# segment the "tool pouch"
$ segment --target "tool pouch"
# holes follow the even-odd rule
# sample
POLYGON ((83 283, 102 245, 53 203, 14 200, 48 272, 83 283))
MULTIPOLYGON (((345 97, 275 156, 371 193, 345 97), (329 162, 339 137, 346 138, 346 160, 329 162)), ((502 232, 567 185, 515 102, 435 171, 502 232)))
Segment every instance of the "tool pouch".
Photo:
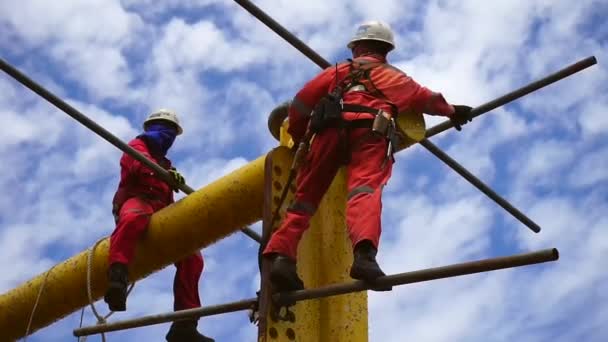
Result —
POLYGON ((383 111, 379 111, 379 112, 375 117, 372 126, 372 131, 373 133, 386 138, 390 138, 389 135, 392 125, 391 117, 389 113, 383 111))
POLYGON ((310 128, 313 133, 318 133, 328 127, 337 127, 342 119, 342 107, 341 98, 335 96, 331 94, 328 94, 319 101, 316 106, 311 117, 310 128))

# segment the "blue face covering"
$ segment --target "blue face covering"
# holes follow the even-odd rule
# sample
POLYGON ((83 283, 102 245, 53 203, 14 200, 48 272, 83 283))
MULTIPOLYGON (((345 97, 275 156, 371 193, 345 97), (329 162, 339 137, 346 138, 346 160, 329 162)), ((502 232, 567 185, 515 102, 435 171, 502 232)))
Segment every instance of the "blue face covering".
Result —
POLYGON ((161 123, 151 123, 146 127, 146 131, 140 136, 146 137, 154 154, 165 156, 168 150, 172 145, 177 135, 177 129, 169 125, 161 123))

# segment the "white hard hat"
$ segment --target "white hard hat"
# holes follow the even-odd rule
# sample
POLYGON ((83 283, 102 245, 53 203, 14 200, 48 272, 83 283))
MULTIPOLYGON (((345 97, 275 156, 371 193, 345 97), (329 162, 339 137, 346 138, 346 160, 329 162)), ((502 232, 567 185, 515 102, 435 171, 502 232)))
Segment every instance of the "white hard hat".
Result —
POLYGON ((355 42, 360 41, 369 40, 373 40, 382 42, 386 43, 390 45, 390 50, 394 49, 395 46, 393 33, 389 26, 379 21, 368 21, 361 24, 358 28, 353 38, 349 42, 347 46, 351 50, 353 47, 355 42))
POLYGON ((166 109, 160 109, 150 114, 144 122, 143 125, 144 131, 148 123, 154 121, 165 121, 170 122, 176 125, 177 129, 177 135, 183 134, 183 130, 180 124, 176 113, 170 110, 166 109))

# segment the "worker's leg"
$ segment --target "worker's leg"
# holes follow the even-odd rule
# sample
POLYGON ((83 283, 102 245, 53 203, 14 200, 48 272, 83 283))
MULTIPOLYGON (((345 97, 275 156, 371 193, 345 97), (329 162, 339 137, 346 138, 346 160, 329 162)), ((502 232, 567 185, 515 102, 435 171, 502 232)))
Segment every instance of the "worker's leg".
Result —
POLYGON ((369 240, 377 248, 381 232, 382 189, 391 176, 392 163, 390 159, 386 160, 387 142, 384 138, 369 133, 369 129, 359 128, 351 132, 351 161, 347 167, 347 186, 348 190, 346 212, 346 222, 353 247, 362 240, 369 240))
POLYGON ((294 202, 287 210, 286 215, 279 228, 271 237, 264 251, 264 256, 271 260, 270 279, 276 290, 281 291, 299 290, 304 288, 303 282, 297 274, 296 262, 297 258, 297 248, 304 232, 308 229, 310 220, 340 166, 341 157, 339 149, 340 137, 337 129, 329 128, 316 136, 312 144, 311 149, 307 156, 307 161, 301 168, 296 179, 296 190, 294 202))
POLYGON ((120 210, 117 225, 110 238, 109 257, 109 261, 110 267, 108 271, 109 284, 104 299, 112 311, 126 311, 126 303, 128 280, 128 270, 127 266, 132 259, 134 254, 137 241, 147 228, 152 214, 154 210, 150 204, 138 198, 131 198, 124 203, 120 210))
MULTIPOLYGON (((200 252, 197 252, 175 263, 177 269, 175 274, 173 290, 174 294, 174 311, 196 308, 201 306, 198 288, 199 280, 204 267, 204 261, 200 252)), ((201 334, 196 330, 198 319, 188 319, 190 320, 177 321, 172 324, 166 337, 167 341, 197 341, 212 342, 212 339, 201 334)))
POLYGON ((198 288, 199 280, 204 267, 204 261, 200 252, 197 252, 175 263, 177 269, 175 274, 173 290, 174 294, 174 311, 200 307, 201 305, 198 288))
POLYGON ((135 250, 136 244, 138 240, 147 228, 151 217, 154 211, 152 206, 142 199, 134 197, 126 201, 120 209, 118 222, 116 227, 110 238, 109 257, 109 264, 118 263, 127 264, 132 260, 135 250))
POLYGON ((304 232, 308 229, 310 220, 340 166, 341 159, 339 148, 340 137, 337 128, 328 128, 316 136, 307 157, 307 161, 298 172, 296 180, 296 190, 294 202, 287 210, 286 215, 277 231, 273 233, 264 251, 265 255, 277 253, 287 257, 295 261, 297 257, 297 246, 304 232))
POLYGON ((387 147, 388 143, 384 138, 369 133, 369 129, 355 129, 351 134, 351 161, 347 168, 347 186, 348 190, 346 212, 346 221, 349 234, 354 250, 354 262, 351 271, 351 276, 356 279, 372 280, 384 274, 379 267, 375 259, 381 232, 382 190, 390 177, 392 168, 392 160, 386 158, 387 147))

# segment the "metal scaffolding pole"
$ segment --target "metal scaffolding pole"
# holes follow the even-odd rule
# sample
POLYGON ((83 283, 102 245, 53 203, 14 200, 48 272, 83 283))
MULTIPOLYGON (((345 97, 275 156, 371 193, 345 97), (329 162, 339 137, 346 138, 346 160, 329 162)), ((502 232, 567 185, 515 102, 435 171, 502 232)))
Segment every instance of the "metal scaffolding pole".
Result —
POLYGON ((257 302, 257 298, 252 298, 213 306, 190 309, 155 315, 146 316, 134 319, 119 321, 112 323, 107 323, 76 329, 72 332, 77 337, 97 334, 103 332, 108 332, 128 329, 158 324, 175 321, 202 317, 216 315, 250 309, 253 309, 257 302))
POLYGON ((337 284, 315 289, 304 290, 287 293, 280 293, 272 295, 274 300, 279 305, 294 302, 331 296, 344 294, 357 291, 363 291, 378 288, 408 284, 453 277, 497 270, 554 261, 558 260, 559 256, 559 251, 555 248, 528 253, 475 261, 397 274, 385 276, 378 279, 373 285, 363 281, 356 281, 351 283, 337 284))
POLYGON ((330 63, 311 48, 290 32, 250 1, 246 0, 235 0, 235 2, 242 6, 247 11, 288 42, 312 61, 323 69, 329 67, 330 63))
MULTIPOLYGON (((318 288, 284 293, 273 294, 273 300, 279 305, 291 304, 298 301, 327 297, 361 291, 369 290, 377 286, 395 286, 478 273, 554 261, 558 260, 559 254, 557 249, 553 248, 529 253, 481 260, 385 276, 380 278, 373 284, 361 281, 331 285, 318 288)), ((156 315, 145 316, 139 318, 85 327, 73 330, 73 334, 78 337, 145 326, 179 320, 190 319, 236 311, 250 309, 258 300, 254 298, 210 307, 191 309, 156 315)))
MULTIPOLYGON (((481 115, 524 96, 543 87, 562 79, 597 63, 595 57, 589 57, 551 75, 473 109, 471 113, 472 118, 481 115)), ((312 49, 249 0, 234 0, 242 7, 319 66, 324 69, 330 66, 330 63, 319 55, 312 49)), ((439 158, 456 172, 461 175, 473 185, 479 189, 487 196, 506 210, 531 230, 537 233, 542 229, 538 225, 467 170, 461 165, 457 163, 437 147, 433 145, 435 151, 438 151, 448 158, 439 158), (469 176, 464 177, 465 173, 469 176), (451 160, 454 162, 447 162, 451 160)), ((450 128, 454 127, 451 121, 447 121, 433 127, 426 132, 426 139, 450 128)), ((428 149, 429 144, 421 143, 428 149)), ((433 153, 438 157, 440 155, 433 153)))
MULTIPOLYGON (((517 219, 531 230, 537 233, 541 230, 540 226, 533 221, 464 167, 457 162, 428 139, 433 136, 453 127, 453 123, 448 120, 427 130, 425 139, 421 140, 420 144, 487 196, 517 219)), ((471 111, 471 118, 479 116, 515 100, 585 69, 597 63, 596 57, 592 56, 581 60, 554 73, 477 107, 471 111)))
MULTIPOLYGON (((58 108, 95 133, 122 151, 153 170, 159 177, 188 195, 195 191, 186 184, 177 184, 170 175, 169 172, 137 151, 101 126, 89 118, 30 78, 7 62, 0 58, 0 69, 1 69, 20 83, 34 92, 58 108)), ((247 227, 242 229, 245 234, 254 240, 260 242, 261 238, 259 234, 247 227)))
POLYGON ((424 139, 419 143, 439 159, 449 166, 470 183, 504 209, 534 232, 537 233, 541 231, 540 226, 516 208, 482 181, 457 162, 429 140, 428 139, 424 139))
MULTIPOLYGON (((522 97, 563 79, 598 63, 594 55, 581 60, 545 77, 530 83, 529 84, 511 92, 481 105, 475 108, 471 111, 471 118, 475 118, 492 110, 507 104, 522 97)), ((432 127, 426 131, 426 139, 454 127, 452 122, 448 120, 442 123, 432 127)))

